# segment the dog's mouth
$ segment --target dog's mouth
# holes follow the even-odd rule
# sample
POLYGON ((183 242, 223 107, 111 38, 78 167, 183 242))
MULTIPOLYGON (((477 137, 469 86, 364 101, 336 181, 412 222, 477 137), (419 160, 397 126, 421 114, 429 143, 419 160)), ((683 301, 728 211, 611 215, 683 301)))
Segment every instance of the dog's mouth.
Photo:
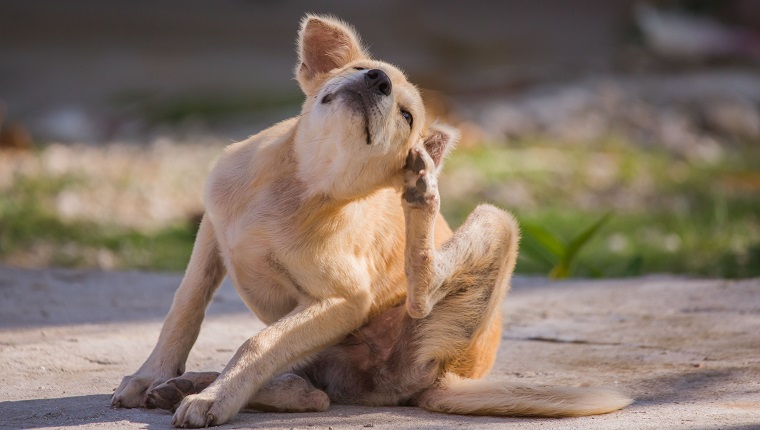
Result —
POLYGON ((366 102, 360 93, 357 93, 357 98, 360 99, 362 107, 362 116, 364 124, 365 143, 370 146, 372 142, 371 138, 370 127, 370 121, 369 112, 366 105, 366 102))
POLYGON ((330 104, 339 97, 344 100, 346 107, 361 117, 363 123, 364 141, 367 145, 372 145, 371 120, 371 114, 372 106, 370 106, 371 100, 366 100, 372 96, 350 88, 342 88, 335 92, 325 94, 319 102, 323 104, 330 104))

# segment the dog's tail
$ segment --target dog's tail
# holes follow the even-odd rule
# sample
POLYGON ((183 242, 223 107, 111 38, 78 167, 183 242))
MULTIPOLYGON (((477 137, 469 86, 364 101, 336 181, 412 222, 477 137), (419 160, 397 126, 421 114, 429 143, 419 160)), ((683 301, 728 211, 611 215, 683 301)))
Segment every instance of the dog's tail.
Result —
POLYGON ((618 410, 632 403, 632 399, 613 389, 598 388, 548 387, 512 383, 505 381, 491 381, 479 379, 464 379, 449 373, 442 378, 439 385, 424 392, 418 400, 418 406, 431 411, 467 415, 553 417, 570 417, 603 414, 618 410))

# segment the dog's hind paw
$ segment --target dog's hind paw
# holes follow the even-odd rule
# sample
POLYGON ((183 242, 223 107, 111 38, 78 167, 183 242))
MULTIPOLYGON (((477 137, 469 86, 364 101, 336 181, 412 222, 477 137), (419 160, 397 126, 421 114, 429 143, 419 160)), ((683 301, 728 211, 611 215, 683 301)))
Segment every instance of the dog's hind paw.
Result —
POLYGON ((148 391, 174 376, 170 373, 155 371, 145 371, 136 373, 132 375, 125 376, 119 386, 112 395, 111 402, 112 407, 117 408, 136 408, 140 407, 147 408, 152 408, 154 407, 147 395, 148 391))
POLYGON ((436 174, 436 167, 431 157, 423 148, 417 147, 410 150, 404 166, 404 187, 403 200, 410 208, 431 208, 437 210, 439 203, 439 197, 436 174))
POLYGON ((153 388, 147 395, 148 399, 152 406, 166 410, 174 411, 180 403, 186 396, 199 393, 214 381, 219 376, 219 372, 188 372, 180 376, 166 381, 166 382, 153 388))

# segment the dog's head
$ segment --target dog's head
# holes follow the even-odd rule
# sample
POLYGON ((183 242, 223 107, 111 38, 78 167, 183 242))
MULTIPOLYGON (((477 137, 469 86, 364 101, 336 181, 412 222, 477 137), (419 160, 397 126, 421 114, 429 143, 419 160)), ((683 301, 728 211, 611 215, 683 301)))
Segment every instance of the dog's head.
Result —
POLYGON ((427 126, 424 106, 419 92, 399 69, 390 64, 372 59, 362 46, 358 36, 349 25, 330 17, 308 16, 302 21, 299 37, 299 62, 296 68, 296 77, 306 97, 296 131, 295 142, 299 175, 312 191, 325 193, 338 198, 355 198, 385 186, 395 186, 409 149, 418 145, 424 145, 439 167, 457 135, 454 129, 441 125, 427 126))

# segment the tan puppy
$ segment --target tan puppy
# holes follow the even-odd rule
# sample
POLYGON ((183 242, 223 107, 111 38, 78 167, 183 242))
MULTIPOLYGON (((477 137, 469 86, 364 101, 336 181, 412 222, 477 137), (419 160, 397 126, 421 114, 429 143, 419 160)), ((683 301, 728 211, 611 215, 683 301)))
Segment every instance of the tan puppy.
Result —
POLYGON ((479 206, 453 235, 440 213, 436 175, 457 133, 441 125, 428 126, 419 92, 395 66, 369 58, 351 27, 331 17, 308 16, 302 21, 296 77, 306 97, 301 115, 276 125, 247 140, 229 146, 211 173, 205 193, 206 209, 185 277, 180 285, 154 351, 135 374, 124 378, 111 400, 116 407, 158 406, 175 409, 174 426, 197 427, 225 423, 246 406, 272 410, 325 410, 332 401, 376 405, 416 404, 434 411, 467 414, 564 416, 605 413, 626 406, 631 400, 614 391, 599 389, 543 388, 474 380, 487 374, 493 363, 501 336, 501 307, 515 263, 519 232, 512 216, 492 206, 479 206), (244 342, 221 374, 183 374, 188 354, 199 332, 205 309, 226 273, 247 305, 268 327, 244 342))

